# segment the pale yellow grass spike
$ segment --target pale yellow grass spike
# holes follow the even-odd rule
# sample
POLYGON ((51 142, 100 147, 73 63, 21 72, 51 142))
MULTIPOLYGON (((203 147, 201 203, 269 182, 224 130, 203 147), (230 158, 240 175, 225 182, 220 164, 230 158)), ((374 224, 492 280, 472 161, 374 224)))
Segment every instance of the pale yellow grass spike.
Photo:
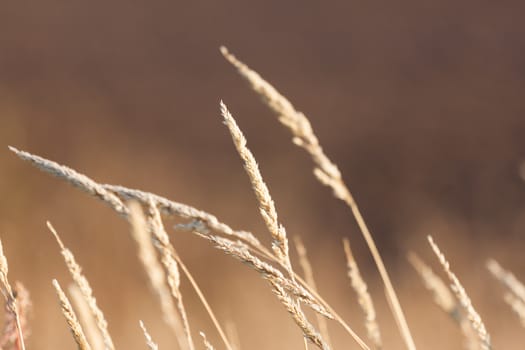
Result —
POLYGON ((180 291, 180 274, 178 265, 174 257, 174 251, 164 227, 160 214, 160 213, 152 199, 150 202, 148 217, 148 223, 153 236, 157 241, 157 246, 159 251, 161 263, 163 264, 166 272, 168 285, 172 296, 176 301, 177 308, 182 319, 182 323, 187 343, 187 348, 190 350, 194 350, 195 348, 187 314, 183 301, 182 295, 180 291))
POLYGON ((408 255, 408 260, 420 276, 423 281, 425 288, 431 292, 435 303, 437 304, 439 308, 449 315, 452 319, 459 327, 465 338, 465 348, 470 350, 479 349, 478 343, 479 343, 477 334, 473 329, 469 320, 465 317, 464 313, 450 289, 444 281, 437 275, 433 271, 433 270, 414 253, 410 252, 408 255))
POLYGON ((80 350, 91 350, 91 347, 88 342, 83 330, 77 317, 69 300, 63 291, 60 285, 55 278, 52 282, 55 289, 60 302, 61 309, 70 330, 77 345, 80 350))
POLYGON ((202 336, 204 346, 206 350, 214 350, 214 348, 210 342, 208 340, 205 333, 201 331, 200 334, 201 338, 202 336))
POLYGON ((271 281, 273 288, 274 293, 284 306, 288 312, 302 331, 305 338, 318 347, 323 350, 329 350, 330 348, 328 344, 324 341, 319 333, 315 329, 307 319, 296 301, 294 301, 281 285, 272 281, 271 281))
POLYGON ((490 259, 487 263, 487 267, 494 277, 504 285, 504 286, 524 303, 525 303, 525 285, 521 282, 510 272, 501 267, 499 263, 495 259, 490 259))
POLYGON ((410 252, 408 256, 408 260, 421 277, 425 286, 432 294, 435 303, 444 311, 455 319, 459 316, 458 313, 459 312, 456 300, 449 288, 441 278, 435 274, 431 268, 425 263, 414 253, 410 252))
POLYGON ((221 100, 220 105, 221 113, 225 124, 229 130, 235 146, 243 162, 244 167, 250 179, 253 190, 259 203, 259 209, 268 230, 273 238, 272 247, 276 255, 280 260, 282 265, 287 269, 292 277, 293 273, 290 260, 287 234, 283 225, 279 223, 278 217, 274 202, 260 172, 259 167, 253 155, 246 145, 247 141, 225 104, 221 100))
POLYGON ((381 349, 383 346, 379 327, 377 320, 375 308, 370 294, 367 285, 362 276, 352 253, 349 241, 346 237, 343 241, 343 246, 347 263, 348 272, 348 276, 350 279, 352 287, 355 291, 358 297, 358 302, 365 316, 365 324, 367 331, 368 338, 372 341, 376 349, 381 349))
POLYGON ((188 219, 193 219, 198 227, 201 231, 211 230, 220 233, 238 238, 246 242, 259 249, 264 248, 251 232, 233 230, 232 228, 218 220, 215 216, 185 204, 176 202, 154 194, 134 189, 130 189, 122 186, 108 185, 104 185, 96 182, 92 179, 68 167, 42 157, 9 146, 9 149, 22 159, 29 162, 38 168, 58 178, 66 181, 78 188, 94 196, 107 204, 122 216, 127 217, 129 213, 126 207, 122 202, 120 197, 126 200, 134 199, 147 206, 151 198, 158 204, 162 211, 170 215, 188 219))
POLYGON ((108 324, 101 309, 99 308, 95 297, 94 297, 92 289, 86 277, 82 274, 82 270, 80 266, 76 261, 71 251, 64 246, 57 232, 51 224, 50 222, 47 222, 47 226, 54 236, 60 246, 61 252, 72 277, 79 288, 96 322, 99 331, 104 341, 104 346, 105 350, 115 350, 108 328, 108 324))
POLYGON ((120 199, 114 194, 107 190, 101 185, 86 176, 75 171, 67 167, 41 157, 17 149, 10 146, 8 148, 22 159, 30 162, 41 170, 45 171, 58 178, 66 179, 73 185, 98 198, 109 205, 121 215, 127 215, 127 209, 120 199))
POLYGON ((25 350, 25 344, 22 326, 20 320, 19 305, 18 301, 13 292, 13 289, 10 284, 8 280, 8 262, 3 250, 3 245, 0 239, 0 282, 2 285, 1 291, 5 299, 7 312, 11 313, 15 319, 17 334, 17 343, 20 350, 25 350))
MULTIPOLYGON (((304 277, 306 282, 314 291, 318 292, 318 290, 313 273, 313 269, 308 258, 306 248, 300 236, 294 236, 294 242, 298 256, 300 265, 303 271, 304 277)), ((332 347, 326 319, 320 315, 321 314, 316 313, 316 318, 320 333, 329 347, 332 347)))
POLYGON ((173 201, 155 194, 121 186, 105 184, 103 188, 115 193, 120 197, 127 200, 136 200, 147 207, 152 199, 157 204, 159 209, 165 214, 172 216, 194 220, 188 225, 182 225, 187 226, 192 230, 204 233, 208 233, 208 231, 212 231, 237 238, 245 242, 258 249, 265 249, 255 236, 251 232, 235 230, 226 224, 218 220, 214 215, 185 204, 173 201))
POLYGON ((525 285, 514 276, 514 274, 506 270, 494 259, 490 259, 487 263, 487 267, 493 276, 509 290, 504 296, 505 302, 510 306, 513 311, 520 319, 521 325, 525 327, 525 285))
POLYGON ((128 207, 130 214, 131 233, 138 247, 138 255, 146 273, 151 287, 153 291, 159 300, 164 321, 165 321, 174 333, 180 349, 184 349, 187 345, 185 341, 185 334, 183 326, 167 285, 166 276, 165 272, 158 260, 149 230, 141 206, 136 201, 128 203, 128 207))
POLYGON ((520 298, 513 294, 509 292, 507 292, 504 297, 505 302, 510 306, 513 311, 519 318, 521 324, 525 329, 525 302, 523 302, 520 298))
POLYGON ((150 350, 158 350, 158 346, 153 340, 151 336, 148 332, 143 322, 141 321, 139 321, 140 326, 142 330, 146 340, 146 344, 150 350))
POLYGON ((451 287, 457 298, 467 314, 469 320, 479 339, 480 345, 483 350, 490 350, 492 347, 490 337, 480 316, 473 306, 471 300, 456 275, 451 271, 449 263, 444 255, 439 248, 434 242, 431 236, 428 236, 428 240, 434 252, 439 260, 451 282, 451 287))
POLYGON ((95 319, 85 299, 83 294, 80 289, 76 284, 72 283, 68 286, 68 291, 71 298, 79 320, 82 326, 86 336, 88 342, 94 350, 103 350, 105 346, 104 345, 104 340, 99 330, 95 319))
POLYGON ((308 119, 303 113, 296 110, 290 102, 256 72, 240 61, 225 48, 221 46, 221 51, 224 56, 250 84, 252 88, 274 112, 278 115, 279 121, 291 131, 293 136, 293 142, 311 155, 315 165, 314 174, 321 183, 331 188, 335 196, 345 202, 351 210, 373 257, 385 286, 385 292, 397 324, 408 349, 415 350, 416 348, 405 317, 386 268, 371 234, 357 205, 351 193, 346 185, 338 168, 325 154, 314 132, 308 119))

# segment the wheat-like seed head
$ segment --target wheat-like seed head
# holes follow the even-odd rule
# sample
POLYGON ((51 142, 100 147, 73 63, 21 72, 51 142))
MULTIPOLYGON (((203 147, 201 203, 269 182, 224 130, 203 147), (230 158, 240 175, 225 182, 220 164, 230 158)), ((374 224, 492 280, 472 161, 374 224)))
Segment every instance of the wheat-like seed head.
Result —
POLYGON ((158 346, 153 340, 151 336, 148 332, 143 322, 141 321, 139 321, 140 326, 142 330, 146 340, 146 344, 150 350, 158 350, 158 346))
POLYGON ((451 271, 449 263, 444 255, 440 250, 433 240, 431 236, 428 236, 428 240, 433 250, 444 269, 451 282, 451 287, 461 305, 465 310, 472 327, 476 332, 483 350, 490 350, 492 347, 490 337, 480 316, 473 306, 471 300, 456 275, 451 271))
POLYGON ((348 277, 350 278, 351 284, 357 295, 359 304, 365 316, 365 324, 369 338, 377 349, 381 349, 383 347, 379 325, 377 321, 376 313, 372 298, 368 291, 368 287, 361 274, 354 258, 350 247, 350 243, 348 239, 343 239, 343 246, 346 258, 348 271, 348 277))
POLYGON ((434 273, 430 267, 425 263, 414 253, 410 252, 408 256, 409 261, 420 276, 423 281, 426 288, 431 292, 435 302, 441 309, 455 318, 458 312, 455 298, 448 287, 442 279, 434 273))
POLYGON ((519 298, 513 294, 509 292, 504 295, 504 299, 506 303, 510 306, 513 311, 519 318, 522 327, 525 327, 525 302, 524 302, 519 298))
POLYGON ((260 213, 273 239, 273 248, 275 253, 292 277, 293 275, 289 254, 288 240, 285 229, 279 222, 274 202, 270 194, 267 186, 263 179, 257 163, 253 155, 246 145, 247 141, 225 104, 221 100, 220 105, 221 113, 224 119, 224 123, 228 128, 232 137, 235 146, 243 162, 244 167, 250 179, 254 192, 259 203, 260 213))
POLYGON ((98 198, 109 205, 120 214, 125 216, 128 214, 126 206, 122 202, 117 196, 104 188, 104 187, 88 177, 72 169, 41 157, 17 149, 13 147, 9 146, 9 149, 22 159, 30 162, 40 169, 51 174, 52 175, 66 180, 76 187, 98 198))
POLYGON ((60 285, 55 278, 52 282, 55 289, 60 302, 61 309, 70 330, 77 345, 80 350, 91 350, 91 346, 88 342, 83 330, 70 302, 66 295, 63 291, 60 285))
POLYGON ((99 308, 90 285, 87 279, 83 274, 80 266, 76 261, 72 252, 64 246, 57 232, 51 224, 52 223, 47 222, 48 229, 51 231, 60 247, 63 257, 73 279, 79 288, 96 322, 98 329, 102 336, 105 350, 114 350, 115 348, 108 329, 108 324, 101 309, 99 308))
POLYGON ((206 350, 214 350, 214 348, 210 342, 208 340, 205 333, 201 331, 200 333, 199 333, 202 338, 203 342, 204 345, 206 350))
POLYGON ((487 267, 494 277, 499 281, 505 286, 517 297, 523 302, 525 303, 525 285, 520 281, 510 272, 503 269, 499 263, 495 259, 490 259, 487 263, 487 267))
POLYGON ((450 289, 444 281, 422 260, 415 253, 409 252, 408 257, 409 261, 420 276, 425 286, 432 294, 435 303, 456 322, 464 336, 465 340, 465 348, 469 350, 479 350, 479 343, 477 333, 472 329, 470 321, 466 317, 463 310, 450 289))

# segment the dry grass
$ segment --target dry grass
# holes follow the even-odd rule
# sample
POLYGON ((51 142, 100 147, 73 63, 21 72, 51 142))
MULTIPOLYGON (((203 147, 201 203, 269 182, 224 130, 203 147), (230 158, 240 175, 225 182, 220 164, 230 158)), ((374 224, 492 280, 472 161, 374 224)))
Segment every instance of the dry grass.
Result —
POLYGON ((486 350, 490 350, 492 347, 490 337, 480 316, 474 307, 466 291, 455 274, 451 271, 449 263, 443 254, 430 236, 429 235, 428 239, 431 246, 438 259, 451 282, 451 287, 457 298, 460 304, 465 311, 472 327, 478 336, 481 349, 486 350))
POLYGON ((144 334, 146 340, 146 344, 150 350, 158 350, 158 345, 155 343, 154 343, 152 338, 148 332, 143 322, 141 320, 140 322, 140 326, 144 334))
POLYGON ((7 315, 6 320, 6 325, 4 328, 2 347, 11 346, 15 349, 25 350, 25 344, 22 312, 24 309, 24 304, 19 301, 24 299, 17 298, 15 291, 9 282, 8 277, 8 262, 3 250, 3 246, 0 239, 0 275, 1 291, 4 297, 5 301, 7 315))
POLYGON ((57 232, 52 225, 48 221, 47 225, 49 229, 53 234, 58 243, 65 262, 71 275, 71 276, 79 289, 94 319, 98 330, 103 340, 104 348, 106 350, 114 350, 115 348, 110 334, 108 328, 108 324, 102 311, 98 305, 92 289, 86 277, 83 275, 81 267, 76 261, 72 252, 64 246, 57 232))
POLYGON ((309 153, 315 165, 314 174, 321 183, 331 188, 335 196, 345 202, 351 210, 372 255, 385 286, 385 292, 400 331, 409 350, 415 350, 415 345, 402 309, 386 268, 372 236, 358 206, 345 182, 338 168, 328 157, 324 152, 314 132, 308 119, 303 113, 296 110, 292 104, 269 83, 263 79, 260 75, 229 53, 225 47, 221 47, 221 52, 226 58, 250 84, 252 88, 273 111, 278 117, 279 121, 291 131, 294 143, 309 153))
POLYGON ((214 348, 208 340, 204 332, 200 332, 200 334, 201 336, 206 350, 214 350, 214 348))
POLYGON ((53 285, 55 289, 60 302, 61 309, 63 314, 70 329, 74 339, 78 346, 79 350, 91 350, 91 347, 88 342, 83 330, 70 302, 57 280, 53 280, 53 285))
POLYGON ((77 314, 79 321, 85 333, 87 339, 92 349, 97 350, 104 350, 104 340, 98 329, 96 321, 88 305, 82 292, 79 287, 75 284, 69 284, 68 291, 70 296, 77 314))
MULTIPOLYGON (((298 256, 299 263, 303 271, 305 282, 316 292, 318 292, 317 284, 316 284, 314 276, 313 268, 308 258, 306 248, 299 236, 295 236, 294 241, 296 249, 298 256)), ((329 333, 327 320, 323 316, 316 312, 316 319, 319 329, 320 334, 324 338, 327 345, 331 347, 331 342, 329 333)))
POLYGON ((148 277, 149 282, 154 294, 158 297, 161 308, 163 319, 169 326, 173 332, 180 348, 184 349, 186 345, 185 338, 185 334, 181 319, 176 309, 168 287, 165 274, 156 254, 151 235, 148 229, 147 223, 141 208, 137 202, 129 202, 128 206, 130 210, 130 220, 132 236, 137 244, 138 250, 138 256, 148 277))
POLYGON ((289 255, 289 251, 288 240, 285 228, 279 223, 276 208, 267 186, 264 182, 257 163, 253 155, 246 145, 247 142, 242 132, 237 125, 233 117, 225 105, 221 100, 220 105, 221 113, 224 119, 225 124, 229 130, 238 153, 243 161, 246 172, 250 178, 251 184, 260 206, 260 212, 269 231, 273 239, 272 248, 279 260, 282 266, 285 267, 293 279, 293 271, 289 255))
MULTIPOLYGON (((178 350, 193 350, 197 348, 215 349, 204 333, 200 332, 203 344, 195 346, 193 329, 183 299, 181 284, 188 281, 206 310, 226 350, 242 349, 235 335, 227 337, 219 320, 190 272, 177 252, 164 225, 163 215, 183 220, 175 229, 189 231, 218 250, 238 260, 261 276, 300 330, 307 350, 310 343, 323 350, 332 349, 329 333, 330 326, 341 326, 353 342, 351 346, 363 349, 388 349, 390 345, 382 340, 375 308, 365 280, 351 251, 349 240, 343 243, 351 283, 363 312, 369 344, 339 315, 321 295, 314 278, 314 268, 308 260, 306 248, 300 238, 295 239, 299 264, 303 269, 304 279, 294 270, 290 254, 287 234, 278 217, 276 206, 264 181, 254 156, 248 148, 246 139, 225 104, 221 102, 220 111, 248 176, 259 205, 259 211, 272 239, 271 247, 266 247, 250 232, 234 229, 211 214, 182 203, 176 202, 155 194, 125 187, 100 183, 68 167, 33 154, 10 147, 15 154, 46 172, 68 182, 105 203, 131 224, 131 235, 137 247, 139 260, 143 267, 152 292, 159 303, 159 318, 163 319, 175 336, 178 350), (314 310, 317 327, 309 318, 303 308, 314 310)), ((415 350, 416 346, 385 265, 361 213, 337 166, 326 156, 307 118, 271 85, 222 47, 222 53, 278 117, 279 121, 291 131, 294 143, 306 151, 313 159, 315 176, 350 208, 381 276, 386 295, 401 336, 407 349, 415 350)), ((98 306, 92 289, 71 251, 65 247, 54 228, 48 222, 48 226, 56 239, 67 266, 76 285, 69 293, 75 305, 75 310, 57 281, 53 281, 64 316, 79 349, 110 350, 115 349, 104 314, 98 306)), ((492 348, 490 337, 484 323, 459 280, 451 270, 448 262, 433 240, 428 239, 451 284, 450 289, 438 275, 415 254, 410 254, 409 259, 433 297, 436 304, 454 320, 466 339, 465 348, 488 350, 492 348)), ((17 297, 7 279, 8 265, 0 243, 0 280, 10 320, 4 334, 11 337, 15 349, 25 349, 22 293, 17 297)), ((490 271, 507 289, 505 299, 525 325, 525 288, 514 276, 492 261, 488 265, 490 271)), ((139 322, 148 348, 154 350, 159 349, 142 322, 139 322)))
POLYGON ((474 350, 479 348, 477 335, 472 327, 464 309, 445 282, 424 262, 414 253, 409 253, 408 258, 410 262, 422 279, 426 289, 430 291, 434 299, 435 304, 442 310, 455 322, 462 332, 465 339, 465 348, 474 350))
POLYGON ((368 287, 362 276, 352 253, 349 240, 344 238, 343 242, 343 246, 346 258, 348 271, 348 277, 350 278, 352 287, 355 291, 357 295, 359 304, 364 314, 365 320, 365 324, 367 331, 367 335, 370 340, 376 349, 381 349, 383 346, 379 326, 377 322, 375 307, 368 289, 368 287))
POLYGON ((497 261, 492 259, 487 262, 487 267, 492 274, 507 290, 504 294, 504 301, 510 306, 512 310, 518 317, 523 327, 525 327, 525 285, 514 276, 514 274, 502 268, 497 261))

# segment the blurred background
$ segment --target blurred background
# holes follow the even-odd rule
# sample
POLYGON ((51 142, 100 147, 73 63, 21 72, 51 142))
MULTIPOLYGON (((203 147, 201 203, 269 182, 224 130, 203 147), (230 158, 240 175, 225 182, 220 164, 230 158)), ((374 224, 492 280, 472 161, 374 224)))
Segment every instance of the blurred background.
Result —
MULTIPOLYGON (((290 136, 218 51, 222 44, 266 78, 308 116, 327 154, 339 165, 375 237, 393 280, 420 349, 461 349, 461 332, 435 305, 405 257, 413 250, 441 271, 425 240, 429 233, 443 249, 488 326, 495 348, 518 349, 524 344, 518 321, 502 300, 502 291, 485 270, 485 259, 492 257, 524 279, 525 175, 525 27, 523 2, 425 1, 350 1, 342 2, 290 1, 67 1, 54 0, 42 2, 23 1, 4 3, 0 14, 0 233, 10 265, 10 280, 21 280, 31 292, 34 305, 29 349, 75 348, 50 285, 53 277, 65 285, 71 281, 45 221, 50 219, 83 267, 106 314, 118 349, 144 349, 138 319, 142 319, 163 349, 175 342, 162 322, 157 304, 150 293, 125 222, 96 200, 24 163, 6 149, 9 144, 70 166, 100 181, 148 190, 213 213, 233 227, 253 231, 262 241, 269 242, 250 185, 219 114, 218 101, 223 98, 245 133, 289 234, 303 236, 322 293, 363 337, 363 320, 346 276, 340 238, 350 237, 355 254, 375 298, 387 349, 403 349, 370 256, 348 209, 314 180, 310 159, 291 143, 290 136)), ((235 323, 243 349, 302 348, 301 333, 256 273, 195 237, 173 232, 171 237, 223 323, 235 323)), ((182 284, 193 330, 205 330, 219 350, 222 345, 186 280, 182 284)), ((335 348, 357 348, 335 324, 331 329, 335 348)))

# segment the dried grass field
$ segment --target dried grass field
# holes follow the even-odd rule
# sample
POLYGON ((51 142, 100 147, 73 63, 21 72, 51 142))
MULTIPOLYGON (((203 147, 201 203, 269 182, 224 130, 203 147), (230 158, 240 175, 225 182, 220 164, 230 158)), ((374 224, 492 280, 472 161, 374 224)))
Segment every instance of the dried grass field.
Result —
POLYGON ((356 4, 272 3, 253 5, 228 0, 220 6, 205 2, 122 4, 113 1, 106 4, 9 5, 0 18, 6 29, 0 33, 5 54, 0 60, 0 142, 4 150, 0 152, 0 285, 5 303, 0 349, 230 349, 521 349, 525 319, 525 280, 522 252, 525 223, 525 138, 521 36, 525 28, 519 19, 520 3, 504 9, 482 4, 461 5, 451 2, 388 5, 356 4))

